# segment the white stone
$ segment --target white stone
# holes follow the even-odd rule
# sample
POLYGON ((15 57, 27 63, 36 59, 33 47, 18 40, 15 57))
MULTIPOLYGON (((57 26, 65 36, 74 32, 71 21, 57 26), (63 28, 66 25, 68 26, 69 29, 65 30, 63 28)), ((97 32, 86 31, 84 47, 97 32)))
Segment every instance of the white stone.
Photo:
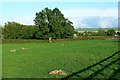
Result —
POLYGON ((12 50, 9 51, 11 52, 16 52, 16 50, 14 49, 12 50))

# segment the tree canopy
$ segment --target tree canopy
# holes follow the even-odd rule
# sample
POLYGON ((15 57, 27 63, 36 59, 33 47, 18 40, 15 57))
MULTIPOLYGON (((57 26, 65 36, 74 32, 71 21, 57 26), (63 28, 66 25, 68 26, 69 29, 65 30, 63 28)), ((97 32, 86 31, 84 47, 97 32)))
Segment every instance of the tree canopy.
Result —
POLYGON ((37 12, 36 15, 35 20, 34 18, 35 25, 39 27, 39 31, 37 32, 36 37, 42 39, 48 39, 49 37, 56 38, 54 39, 59 38, 67 38, 73 36, 74 32, 74 28, 72 24, 73 24, 71 21, 64 17, 64 16, 58 8, 54 8, 53 10, 49 9, 46 7, 45 9, 40 12, 37 12))
POLYGON ((14 22, 8 22, 7 24, 6 22, 2 32, 5 39, 31 39, 35 38, 35 34, 37 30, 38 30, 36 26, 32 25, 24 25, 14 22))
POLYGON ((114 29, 110 29, 106 32, 107 36, 114 36, 116 33, 114 29))

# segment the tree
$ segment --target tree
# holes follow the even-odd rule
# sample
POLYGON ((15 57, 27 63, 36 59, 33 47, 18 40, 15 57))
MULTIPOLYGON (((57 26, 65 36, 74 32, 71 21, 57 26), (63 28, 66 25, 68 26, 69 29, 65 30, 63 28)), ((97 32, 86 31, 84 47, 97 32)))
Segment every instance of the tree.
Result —
POLYGON ((25 39, 36 39, 36 34, 39 29, 39 28, 33 25, 22 25, 22 31, 21 29, 22 34, 22 38, 25 39))
POLYGON ((115 30, 114 29, 110 29, 106 32, 107 36, 114 36, 115 34, 115 30))
POLYGON ((66 19, 59 9, 58 8, 52 9, 54 10, 49 9, 46 7, 45 9, 40 12, 36 13, 36 17, 35 17, 34 21, 36 25, 37 26, 39 27, 39 31, 37 32, 36 37, 40 39, 48 39, 49 37, 56 38, 67 38, 71 36, 73 36, 74 32, 74 27, 71 25, 73 24, 70 20, 66 19))
POLYGON ((105 36, 105 30, 104 30, 100 28, 99 27, 98 34, 100 36, 105 36))
POLYGON ((8 22, 7 24, 6 22, 3 30, 3 34, 5 39, 16 39, 18 36, 20 32, 20 27, 17 27, 21 25, 20 24, 13 22, 8 22))
POLYGON ((2 27, 0 25, 0 40, 2 37, 2 27))

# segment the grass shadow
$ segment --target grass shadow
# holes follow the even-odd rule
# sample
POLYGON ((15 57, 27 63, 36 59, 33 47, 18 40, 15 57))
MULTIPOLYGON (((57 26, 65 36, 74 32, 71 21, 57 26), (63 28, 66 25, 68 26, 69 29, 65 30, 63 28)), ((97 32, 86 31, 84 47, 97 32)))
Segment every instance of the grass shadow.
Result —
POLYGON ((116 70, 109 67, 114 64, 116 64, 119 60, 120 62, 120 57, 118 57, 118 55, 120 52, 120 51, 116 52, 115 53, 100 61, 90 66, 83 68, 83 69, 76 72, 74 72, 71 74, 61 79, 62 80, 67 80, 73 78, 75 76, 80 79, 93 80, 98 74, 108 77, 106 78, 110 78, 110 79, 114 77, 114 76, 120 72, 120 68, 116 70), (113 70, 113 74, 109 75, 111 76, 105 76, 108 74, 104 74, 103 71, 107 69, 109 69, 113 70), (81 73, 85 73, 83 72, 88 71, 90 70, 91 72, 91 70, 94 72, 88 75, 89 76, 83 77, 81 75, 81 73), (96 69, 98 70, 93 70, 94 69, 91 69, 95 67, 99 65, 101 68, 96 69), (117 58, 112 58, 116 56, 117 56, 117 58), (103 64, 105 62, 108 64, 103 64), (109 61, 111 62, 108 62, 109 61))

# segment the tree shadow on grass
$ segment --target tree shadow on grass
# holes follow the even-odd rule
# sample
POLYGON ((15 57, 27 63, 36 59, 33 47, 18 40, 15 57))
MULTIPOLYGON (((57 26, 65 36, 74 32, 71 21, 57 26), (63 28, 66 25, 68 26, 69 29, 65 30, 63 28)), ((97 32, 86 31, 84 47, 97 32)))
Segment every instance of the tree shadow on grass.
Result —
POLYGON ((111 41, 114 42, 119 43, 120 41, 120 39, 115 40, 111 41))
POLYGON ((68 80, 73 78, 74 79, 73 77, 75 77, 75 80, 77 77, 77 80, 79 79, 82 80, 80 79, 87 80, 92 80, 96 78, 96 77, 99 78, 99 77, 96 76, 100 75, 103 76, 101 78, 106 78, 110 80, 114 78, 116 80, 119 78, 117 77, 116 79, 116 74, 120 74, 120 68, 118 67, 119 68, 114 67, 116 68, 111 68, 112 65, 118 64, 119 60, 120 62, 120 57, 117 55, 120 54, 120 51, 119 51, 115 53, 100 61, 90 66, 83 68, 83 69, 76 72, 74 72, 71 74, 61 79, 62 80, 68 80), (80 74, 86 73, 85 72, 89 71, 87 72, 92 71, 92 73, 87 75, 88 76, 84 77, 80 74), (105 73, 103 72, 107 69, 108 69, 113 72, 111 73, 113 74, 108 75, 109 73, 110 72, 105 73), (99 68, 95 69, 95 70, 93 69, 97 66, 99 66, 99 68))

